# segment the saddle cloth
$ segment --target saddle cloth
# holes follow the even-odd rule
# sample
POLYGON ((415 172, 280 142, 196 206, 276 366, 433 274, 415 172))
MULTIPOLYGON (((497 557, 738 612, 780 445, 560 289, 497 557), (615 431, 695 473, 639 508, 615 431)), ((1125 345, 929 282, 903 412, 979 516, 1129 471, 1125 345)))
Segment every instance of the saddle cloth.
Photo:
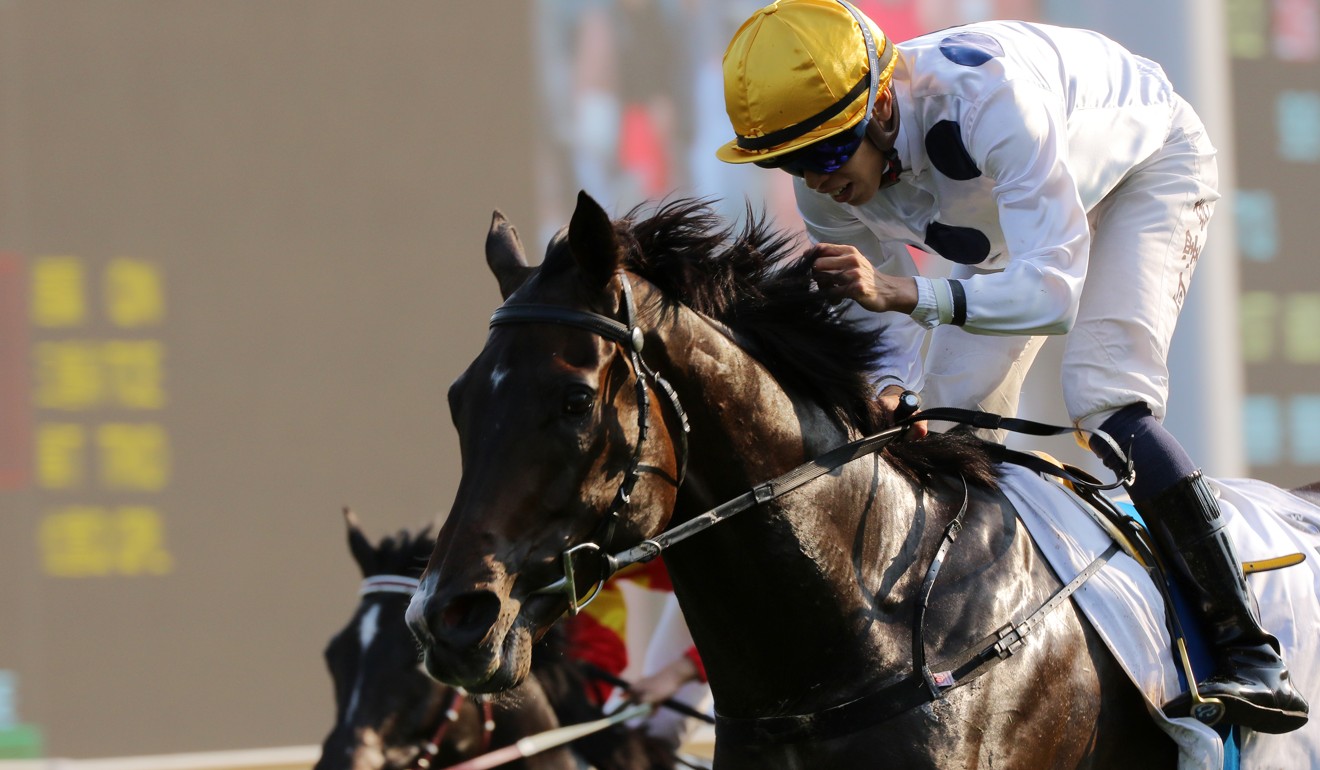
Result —
MULTIPOLYGON (((1320 509, 1273 485, 1249 479, 1211 479, 1228 529, 1244 562, 1297 553, 1307 556, 1303 564, 1268 572, 1255 573, 1246 578, 1259 602, 1264 627, 1278 637, 1296 687, 1313 702, 1320 693, 1320 509)), ((1075 601, 1141 692, 1153 719, 1179 745, 1179 770, 1221 770, 1225 761, 1224 746, 1217 732, 1192 718, 1168 719, 1158 707, 1182 692, 1166 620, 1163 598, 1142 566, 1125 554, 1119 553, 1075 593, 1075 601)), ((1066 583, 1111 544, 1108 534, 1094 521, 1091 507, 1062 486, 1021 467, 1003 466, 1002 487, 1057 575, 1066 583)), ((1320 718, 1313 719, 1301 730, 1279 736, 1241 729, 1240 766, 1243 770, 1292 770, 1296 768, 1320 768, 1320 718)))

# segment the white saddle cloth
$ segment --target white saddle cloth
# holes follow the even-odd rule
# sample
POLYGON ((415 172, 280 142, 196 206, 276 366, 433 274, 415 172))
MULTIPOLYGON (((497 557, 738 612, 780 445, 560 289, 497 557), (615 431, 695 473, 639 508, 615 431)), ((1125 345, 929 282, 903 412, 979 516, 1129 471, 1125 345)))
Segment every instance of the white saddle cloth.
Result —
MULTIPOLYGON (((1296 687, 1310 701, 1320 696, 1320 509, 1273 485, 1249 479, 1211 480, 1230 534, 1244 562, 1298 553, 1306 555, 1304 564, 1248 576, 1248 581, 1260 604, 1263 626, 1278 637, 1296 687)), ((1158 707, 1181 693, 1161 596, 1142 567, 1126 554, 1118 553, 1074 595, 1079 606, 1143 694, 1152 716, 1180 747, 1179 770, 1218 770, 1223 767, 1223 746, 1216 732, 1190 717, 1169 720, 1158 707)), ((1110 538, 1092 518, 1084 502, 1060 486, 1024 469, 1006 465, 1002 486, 1057 575, 1066 583, 1109 546, 1110 538)), ((1320 718, 1312 719, 1303 729, 1278 736, 1242 729, 1241 762, 1242 770, 1294 770, 1298 768, 1320 768, 1320 718)))

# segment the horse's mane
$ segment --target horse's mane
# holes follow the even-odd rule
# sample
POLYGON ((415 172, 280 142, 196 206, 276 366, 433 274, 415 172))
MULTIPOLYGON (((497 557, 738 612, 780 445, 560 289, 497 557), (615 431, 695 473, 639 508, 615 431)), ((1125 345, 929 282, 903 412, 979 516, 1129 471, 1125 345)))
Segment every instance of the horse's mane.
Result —
MULTIPOLYGON (((748 205, 745 223, 740 230, 719 216, 705 199, 684 198, 659 203, 648 217, 641 205, 616 222, 616 230, 625 246, 627 267, 656 285, 668 297, 731 328, 743 341, 745 350, 763 363, 788 391, 807 397, 832 413, 839 422, 867 435, 885 427, 872 382, 872 370, 883 353, 873 331, 861 327, 814 285, 810 254, 792 255, 799 245, 795 236, 773 228, 748 205)), ((970 480, 992 485, 992 466, 978 440, 966 433, 932 434, 926 441, 893 443, 888 450, 900 470, 917 479, 927 481, 938 471, 959 470, 970 480)))
POLYGON ((375 556, 375 563, 368 568, 365 577, 377 575, 395 575, 419 578, 434 548, 435 538, 430 525, 416 532, 401 530, 392 536, 385 536, 374 546, 375 556))
POLYGON ((869 375, 879 355, 874 336, 843 316, 840 309, 814 288, 810 258, 794 254, 799 244, 795 236, 770 228, 764 216, 756 217, 750 208, 740 231, 721 217, 704 200, 687 198, 661 203, 649 217, 642 218, 643 208, 635 208, 617 223, 626 249, 628 267, 658 286, 666 296, 733 329, 748 352, 762 362, 786 388, 826 407, 843 422, 868 432, 880 424, 869 375))

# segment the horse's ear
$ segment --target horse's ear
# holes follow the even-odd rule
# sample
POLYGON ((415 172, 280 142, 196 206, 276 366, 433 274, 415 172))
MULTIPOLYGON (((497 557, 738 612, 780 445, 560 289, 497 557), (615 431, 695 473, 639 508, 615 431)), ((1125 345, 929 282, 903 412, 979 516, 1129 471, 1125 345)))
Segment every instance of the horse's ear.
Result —
POLYGON ((348 507, 344 507, 343 513, 347 527, 348 544, 352 556, 359 566, 364 577, 374 573, 377 567, 377 556, 376 551, 363 532, 356 514, 348 507))
POLYGON ((501 211, 495 210, 485 246, 487 263, 497 279, 502 298, 506 299, 523 284, 534 268, 528 266, 523 247, 516 230, 508 221, 501 211))
POLYGON ((619 268, 621 257, 619 242, 612 222, 605 210, 590 196, 584 191, 579 191, 577 205, 570 221, 568 236, 570 250, 589 285, 603 287, 619 268))

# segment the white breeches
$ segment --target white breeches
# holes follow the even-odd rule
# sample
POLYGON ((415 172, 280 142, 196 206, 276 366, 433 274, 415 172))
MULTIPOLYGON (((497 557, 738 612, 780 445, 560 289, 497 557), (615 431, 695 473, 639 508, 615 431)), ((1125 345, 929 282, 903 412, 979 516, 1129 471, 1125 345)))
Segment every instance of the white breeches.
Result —
MULTIPOLYGON (((1164 146, 1126 176, 1122 182, 1088 213, 1093 237, 1086 280, 1075 325, 1068 334, 1062 364, 1063 397, 1070 419, 1080 428, 1094 429, 1115 411, 1133 403, 1146 402, 1158 420, 1164 417, 1169 389, 1167 359, 1171 340, 1219 193, 1215 153, 1195 112, 1180 99, 1174 110, 1173 126, 1164 146)), ((927 356, 923 405, 973 408, 1015 416, 1022 383, 1044 339, 1039 337, 972 335, 957 326, 936 327, 927 356)), ((950 277, 964 279, 981 271, 958 264, 950 277)))

